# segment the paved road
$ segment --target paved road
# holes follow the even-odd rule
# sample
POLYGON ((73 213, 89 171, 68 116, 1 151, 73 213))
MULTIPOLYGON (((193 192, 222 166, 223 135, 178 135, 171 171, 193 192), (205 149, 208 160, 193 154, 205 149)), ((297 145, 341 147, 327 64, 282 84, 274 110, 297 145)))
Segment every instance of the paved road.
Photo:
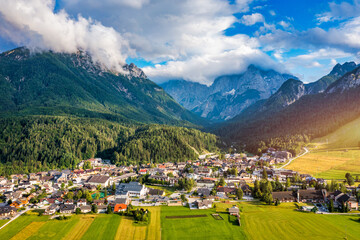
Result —
POLYGON ((305 152, 304 152, 301 154, 295 157, 290 159, 286 164, 276 169, 282 169, 289 165, 292 161, 296 159, 305 155, 310 152, 305 146, 304 148, 305 152))
POLYGON ((20 216, 29 210, 31 208, 26 208, 26 209, 16 214, 16 216, 9 220, 7 223, 0 227, 0 230, 6 226, 20 216))

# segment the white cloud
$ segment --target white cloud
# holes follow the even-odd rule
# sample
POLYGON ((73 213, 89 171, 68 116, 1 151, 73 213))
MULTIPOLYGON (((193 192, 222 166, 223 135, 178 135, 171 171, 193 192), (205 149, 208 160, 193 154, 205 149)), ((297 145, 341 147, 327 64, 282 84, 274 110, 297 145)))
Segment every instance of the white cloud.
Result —
POLYGON ((199 82, 209 85, 211 84, 213 79, 220 75, 227 74, 233 74, 245 71, 250 62, 267 69, 272 68, 281 71, 285 70, 274 64, 270 57, 258 49, 256 47, 258 43, 255 39, 252 39, 244 35, 240 35, 230 41, 234 40, 240 45, 233 49, 228 51, 222 51, 194 56, 184 61, 179 60, 175 61, 170 61, 164 65, 156 65, 155 68, 149 67, 143 69, 149 77, 154 77, 160 81, 171 79, 182 79, 199 82))
MULTIPOLYGON (((175 78, 183 78, 208 84, 216 77, 222 74, 240 73, 253 61, 258 60, 260 55, 262 60, 257 62, 265 62, 264 65, 273 63, 273 61, 258 49, 259 45, 257 40, 244 35, 224 36, 224 31, 238 21, 233 15, 234 13, 245 12, 249 11, 249 4, 254 0, 238 0, 233 3, 220 0, 181 0, 164 0, 150 1, 140 9, 128 7, 119 8, 114 5, 112 0, 102 0, 103 8, 95 8, 90 4, 83 5, 80 0, 76 3, 71 0, 64 0, 64 7, 74 15, 80 13, 94 17, 103 23, 112 26, 121 33, 124 38, 128 40, 131 47, 136 50, 137 56, 157 64, 155 67, 147 67, 143 69, 149 77, 157 82, 175 78)), ((93 3, 98 0, 88 0, 93 3)))
POLYGON ((107 67, 118 71, 122 71, 121 67, 125 62, 127 54, 131 52, 127 41, 117 32, 113 28, 104 26, 100 23, 91 19, 86 19, 79 15, 76 19, 72 18, 63 10, 56 13, 53 12, 54 5, 54 1, 50 0, 0 0, 0 17, 0 32, 5 35, 18 44, 24 44, 33 48, 50 49, 56 52, 63 52, 72 53, 80 49, 87 51, 91 54, 94 60, 102 63, 107 67))
POLYGON ((286 49, 298 48, 309 49, 330 48, 339 50, 356 55, 355 54, 360 51, 360 17, 356 17, 345 22, 336 27, 330 28, 327 31, 318 27, 301 32, 296 30, 290 31, 285 31, 280 29, 276 29, 269 33, 264 34, 258 37, 259 40, 262 46, 266 46, 266 50, 272 50, 281 48, 286 49))
POLYGON ((291 24, 288 22, 282 21, 281 20, 278 24, 284 28, 288 28, 291 24))
POLYGON ((323 23, 324 22, 328 22, 338 20, 360 16, 360 0, 354 0, 353 3, 349 3, 344 1, 338 4, 335 2, 330 2, 329 5, 330 10, 331 11, 320 14, 316 15, 319 24, 323 23))
POLYGON ((275 16, 276 14, 274 10, 270 10, 269 13, 271 16, 275 16))
POLYGON ((335 65, 338 63, 336 59, 331 59, 331 60, 330 64, 334 66, 335 65))
POLYGON ((310 68, 314 68, 323 67, 323 65, 319 63, 319 61, 324 60, 333 59, 330 61, 331 65, 332 66, 336 64, 336 59, 346 58, 351 56, 351 54, 344 52, 340 50, 328 48, 323 48, 315 51, 310 51, 309 53, 305 54, 298 55, 293 57, 291 57, 284 63, 288 69, 293 69, 300 66, 303 67, 310 68), (335 60, 335 64, 332 64, 334 62, 335 60))
MULTIPOLYGON (((157 65, 153 67, 143 68, 147 75, 153 80, 158 82, 174 78, 183 78, 208 84, 216 77, 223 74, 241 73, 251 63, 279 69, 271 58, 261 51, 259 41, 255 38, 240 34, 233 36, 224 36, 224 31, 240 20, 233 15, 240 12, 244 13, 249 10, 249 4, 254 0, 238 0, 233 3, 220 0, 133 0, 64 0, 59 2, 61 11, 53 13, 54 0, 0 0, 1 6, 0 10, 3 21, 0 22, 0 32, 19 44, 24 44, 34 47, 40 47, 56 51, 73 52, 80 48, 90 52, 95 59, 112 68, 119 68, 128 56, 142 58, 157 65)), ((253 24, 261 20, 264 24, 262 32, 276 27, 266 24, 263 16, 257 12, 243 17, 246 24, 253 24)))
POLYGON ((262 14, 258 13, 254 13, 250 15, 245 15, 240 19, 240 23, 244 24, 245 25, 249 26, 253 25, 257 23, 261 23, 265 22, 265 20, 262 14))

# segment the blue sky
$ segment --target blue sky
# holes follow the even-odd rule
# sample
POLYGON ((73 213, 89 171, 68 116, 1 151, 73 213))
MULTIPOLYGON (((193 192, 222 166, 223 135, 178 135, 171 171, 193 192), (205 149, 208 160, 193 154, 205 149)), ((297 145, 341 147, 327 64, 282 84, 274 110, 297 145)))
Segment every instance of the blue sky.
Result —
POLYGON ((184 0, 180 1, 174 0, 89 0, 0 0, 0 51, 6 51, 18 46, 28 46, 32 48, 49 49, 60 52, 73 52, 79 49, 87 50, 95 60, 110 68, 120 69, 121 64, 133 62, 144 69, 145 73, 154 81, 161 82, 171 79, 183 79, 209 84, 219 75, 242 73, 250 63, 267 69, 272 68, 279 71, 293 73, 305 82, 314 81, 328 73, 335 64, 347 61, 359 61, 360 49, 360 0, 290 0, 184 0))

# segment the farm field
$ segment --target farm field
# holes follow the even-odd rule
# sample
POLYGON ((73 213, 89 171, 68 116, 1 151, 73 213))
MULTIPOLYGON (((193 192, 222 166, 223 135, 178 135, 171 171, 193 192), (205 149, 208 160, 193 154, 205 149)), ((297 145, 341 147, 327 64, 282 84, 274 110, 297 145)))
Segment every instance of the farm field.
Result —
POLYGON ((0 220, 0 227, 4 225, 4 224, 8 222, 8 220, 0 220))
POLYGON ((160 239, 160 207, 153 207, 148 209, 151 211, 151 220, 149 226, 135 226, 132 219, 115 214, 109 215, 105 214, 89 215, 91 214, 81 215, 74 215, 68 220, 49 220, 49 216, 39 216, 35 215, 21 216, 0 231, 0 240, 14 239, 22 239, 20 240, 29 239, 33 240, 38 239, 64 239, 68 240, 73 239, 102 239, 147 239, 151 240, 160 239))
POLYGON ((242 202, 237 204, 241 211, 241 227, 236 224, 235 218, 229 218, 228 214, 223 212, 228 208, 234 205, 234 203, 217 203, 216 208, 207 210, 193 210, 183 207, 156 207, 148 208, 151 212, 151 223, 146 226, 134 225, 132 219, 115 214, 83 215, 75 215, 69 220, 49 220, 47 216, 38 216, 32 215, 20 217, 0 231, 0 240, 12 239, 109 239, 155 240, 162 239, 285 239, 346 239, 360 239, 359 215, 326 215, 297 212, 294 203, 283 203, 278 207, 265 205, 259 202, 242 202), (206 217, 186 218, 181 216, 204 215, 206 217), (218 213, 223 220, 217 220, 211 214, 218 213), (177 218, 165 218, 170 215, 177 218))
POLYGON ((360 228, 359 215, 326 215, 310 213, 296 212, 294 203, 283 203, 279 206, 269 206, 254 202, 244 202, 240 204, 242 223, 246 233, 249 239, 305 239, 360 239, 360 228))
POLYGON ((328 179, 344 179, 344 175, 348 172, 355 174, 360 174, 360 118, 359 118, 343 126, 331 133, 321 138, 314 139, 313 142, 314 147, 309 148, 310 153, 293 161, 287 168, 304 173, 312 174, 313 176, 328 179))
POLYGON ((225 213, 219 213, 224 220, 215 220, 211 215, 212 213, 216 213, 216 209, 204 210, 193 210, 183 207, 162 207, 161 217, 162 239, 166 240, 169 239, 247 239, 244 232, 243 228, 229 221, 229 215, 225 213), (202 215, 207 215, 206 217, 186 218, 166 218, 166 216, 202 215))
POLYGON ((344 179, 347 172, 354 174, 360 174, 360 149, 356 147, 354 148, 340 148, 334 149, 330 148, 326 145, 320 145, 316 148, 311 148, 309 153, 295 160, 285 168, 294 170, 303 173, 311 174, 312 176, 317 177, 328 179, 344 179))

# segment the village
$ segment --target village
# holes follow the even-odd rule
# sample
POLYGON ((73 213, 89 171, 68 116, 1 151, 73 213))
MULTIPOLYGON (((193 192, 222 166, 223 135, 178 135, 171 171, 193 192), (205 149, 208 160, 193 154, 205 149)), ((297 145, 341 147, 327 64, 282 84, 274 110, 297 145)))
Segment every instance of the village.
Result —
MULTIPOLYGON (((78 169, 70 170, 64 170, 12 175, 8 178, 0 176, 0 219, 7 219, 15 218, 31 209, 43 209, 41 214, 58 216, 83 213, 123 213, 130 207, 167 206, 185 206, 191 209, 208 209, 213 207, 214 202, 262 201, 271 204, 277 205, 283 202, 311 203, 311 205, 302 207, 302 211, 310 211, 327 214, 334 211, 343 212, 358 210, 360 187, 349 186, 344 183, 330 182, 304 174, 275 167, 288 162, 292 157, 290 152, 269 149, 261 156, 253 156, 245 154, 226 154, 223 161, 215 154, 201 155, 198 160, 177 163, 145 164, 137 166, 113 166, 110 161, 97 158, 81 161, 78 165, 78 169)), ((235 206, 227 210, 230 215, 239 216, 239 208, 235 206)))

